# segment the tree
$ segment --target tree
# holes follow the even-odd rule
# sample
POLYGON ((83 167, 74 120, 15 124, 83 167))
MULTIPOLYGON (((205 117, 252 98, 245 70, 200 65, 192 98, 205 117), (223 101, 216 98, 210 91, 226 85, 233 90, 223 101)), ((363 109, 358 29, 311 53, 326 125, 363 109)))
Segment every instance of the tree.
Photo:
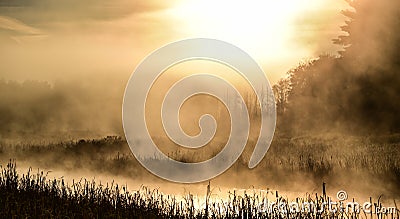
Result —
POLYGON ((273 86, 273 90, 276 102, 277 112, 278 116, 282 116, 285 112, 287 106, 288 98, 290 91, 290 80, 287 78, 283 78, 278 81, 278 83, 273 86))

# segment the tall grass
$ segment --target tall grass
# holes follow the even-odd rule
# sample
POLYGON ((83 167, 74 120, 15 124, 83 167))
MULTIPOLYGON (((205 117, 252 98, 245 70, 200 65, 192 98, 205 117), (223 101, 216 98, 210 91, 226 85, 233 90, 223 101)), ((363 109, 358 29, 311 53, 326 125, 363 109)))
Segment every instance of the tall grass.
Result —
POLYGON ((5 218, 23 217, 44 218, 52 217, 63 218, 92 218, 105 217, 128 218, 153 218, 173 216, 179 218, 183 215, 187 215, 188 207, 182 203, 178 203, 172 196, 165 196, 156 190, 151 190, 144 188, 137 192, 131 193, 127 190, 126 186, 121 186, 113 183, 104 185, 98 184, 94 181, 89 181, 84 179, 77 182, 73 181, 71 185, 65 184, 64 179, 58 180, 56 179, 50 180, 46 178, 46 174, 42 171, 33 175, 30 169, 27 174, 19 175, 16 170, 16 162, 10 162, 4 167, 2 167, 0 177, 0 215, 5 218))
MULTIPOLYGON (((400 180, 400 152, 398 148, 400 144, 400 134, 391 136, 373 137, 367 138, 363 137, 343 136, 306 136, 295 138, 276 137, 273 142, 266 156, 258 166, 290 172, 304 172, 319 175, 327 175, 335 171, 352 170, 358 170, 387 175, 393 175, 400 180)), ((42 145, 27 144, 13 145, 5 145, 0 143, 0 157, 7 160, 11 157, 21 160, 28 160, 43 167, 55 167, 59 166, 64 169, 74 169, 83 166, 97 170, 115 172, 128 172, 134 169, 136 177, 143 170, 134 157, 124 139, 111 136, 103 139, 83 140, 42 145)), ((242 167, 247 169, 247 162, 251 154, 244 154, 235 165, 238 170, 242 167)), ((177 151, 174 157, 178 160, 184 160, 186 155, 177 151)))
MULTIPOLYGON (((324 186, 322 195, 315 194, 293 200, 300 205, 305 202, 314 202, 318 211, 291 212, 289 208, 281 209, 277 208, 263 211, 260 207, 272 202, 290 203, 289 200, 279 195, 278 192, 262 191, 245 192, 240 195, 235 191, 229 194, 227 199, 219 201, 209 201, 211 190, 207 186, 205 206, 196 206, 193 195, 189 194, 181 198, 162 194, 157 190, 153 190, 143 187, 139 191, 130 192, 127 187, 112 183, 104 185, 88 180, 73 181, 71 185, 66 184, 63 179, 47 179, 47 174, 41 170, 34 174, 30 169, 26 174, 21 175, 17 174, 15 161, 10 161, 6 166, 1 167, 0 180, 0 214, 2 218, 136 218, 270 218, 274 219, 287 218, 388 218, 399 218, 399 211, 371 215, 355 212, 344 213, 339 211, 334 213, 328 211, 321 203, 328 201, 324 186)), ((373 206, 382 206, 379 200, 373 206)))

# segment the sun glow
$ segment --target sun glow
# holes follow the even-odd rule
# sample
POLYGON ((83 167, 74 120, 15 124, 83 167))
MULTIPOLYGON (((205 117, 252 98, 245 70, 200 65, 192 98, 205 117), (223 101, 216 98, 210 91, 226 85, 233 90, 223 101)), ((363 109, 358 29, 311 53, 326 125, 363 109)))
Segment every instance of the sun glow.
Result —
POLYGON ((289 41, 293 33, 293 21, 300 12, 318 7, 318 2, 322 2, 315 0, 272 0, 265 1, 260 0, 252 1, 232 1, 224 0, 220 1, 206 0, 193 0, 183 2, 179 5, 171 10, 171 15, 176 17, 183 26, 179 31, 187 35, 199 37, 209 37, 224 40, 235 44, 246 50, 257 57, 270 58, 267 56, 282 56, 287 53, 289 41))

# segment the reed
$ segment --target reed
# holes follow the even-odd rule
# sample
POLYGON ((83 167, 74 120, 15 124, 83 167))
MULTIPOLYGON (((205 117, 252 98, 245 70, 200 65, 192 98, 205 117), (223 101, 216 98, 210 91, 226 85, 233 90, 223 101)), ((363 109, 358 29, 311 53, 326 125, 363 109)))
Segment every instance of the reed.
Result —
MULTIPOLYGON (((321 203, 328 200, 327 193, 304 196, 291 201, 276 193, 269 191, 254 191, 250 193, 246 190, 242 196, 235 191, 231 192, 226 200, 216 201, 208 200, 212 192, 208 184, 206 192, 206 206, 195 206, 194 196, 190 193, 182 198, 166 195, 155 189, 144 187, 132 192, 125 186, 121 186, 113 182, 104 185, 84 179, 73 181, 71 185, 65 183, 64 179, 47 179, 47 173, 40 171, 34 174, 30 168, 26 174, 19 175, 16 170, 16 163, 13 159, 5 167, 1 166, 0 179, 0 215, 4 218, 135 218, 265 218, 279 219, 288 218, 364 218, 368 216, 360 212, 336 213, 329 212, 321 203), (314 203, 317 211, 296 211, 287 205, 283 208, 278 207, 266 208, 271 203, 292 203, 293 201, 300 206, 305 203, 314 203)), ((399 218, 399 210, 394 211, 396 212, 374 215, 374 218, 399 218)), ((374 206, 382 206, 378 199, 374 206)), ((323 192, 327 188, 323 184, 323 192)))

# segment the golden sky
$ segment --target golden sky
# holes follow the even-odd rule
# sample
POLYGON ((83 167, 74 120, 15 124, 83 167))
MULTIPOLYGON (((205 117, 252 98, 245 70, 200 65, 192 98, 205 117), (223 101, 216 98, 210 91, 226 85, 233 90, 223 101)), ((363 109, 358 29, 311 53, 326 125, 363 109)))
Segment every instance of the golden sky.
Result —
POLYGON ((332 45, 331 40, 340 34, 340 25, 344 24, 344 18, 339 12, 347 7, 345 0, 266 0, 244 1, 180 0, 158 2, 154 0, 89 0, 85 1, 75 0, 0 0, 0 79, 13 80, 45 80, 52 81, 73 78, 102 76, 128 78, 138 63, 150 52, 169 42, 191 37, 210 37, 233 43, 246 51, 261 65, 272 83, 284 76, 286 71, 303 59, 312 58, 324 53, 334 53, 340 48, 332 45))

